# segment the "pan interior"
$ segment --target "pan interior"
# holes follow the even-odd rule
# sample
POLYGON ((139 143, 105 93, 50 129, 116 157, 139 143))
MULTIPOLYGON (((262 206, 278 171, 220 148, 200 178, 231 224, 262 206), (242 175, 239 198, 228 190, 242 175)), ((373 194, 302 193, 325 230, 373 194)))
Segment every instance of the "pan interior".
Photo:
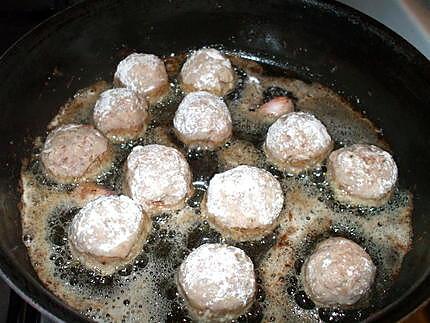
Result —
POLYGON ((430 106, 430 64, 411 46, 373 21, 341 6, 322 1, 217 2, 185 1, 172 3, 168 1, 87 1, 55 17, 22 40, 2 57, 0 64, 0 77, 3 81, 0 93, 0 105, 2 113, 0 120, 0 193, 1 200, 0 207, 0 265, 3 275, 32 304, 66 320, 78 320, 78 316, 43 287, 32 268, 23 242, 20 223, 18 182, 22 158, 28 157, 34 138, 45 134, 46 125, 58 111, 59 107, 78 90, 101 80, 111 80, 114 69, 121 57, 131 50, 158 54, 179 53, 187 49, 220 44, 228 51, 239 49, 246 55, 282 67, 302 80, 320 82, 353 104, 356 110, 363 111, 384 133, 390 144, 400 171, 400 186, 411 190, 414 195, 414 236, 413 247, 406 257, 398 280, 388 292, 381 305, 384 309, 372 314, 371 318, 383 315, 388 322, 397 319, 411 310, 428 297, 427 275, 430 262, 428 229, 429 225, 430 174, 428 170, 430 133, 430 116, 425 108, 430 106))
MULTIPOLYGON (((339 320, 356 321, 364 319, 381 304, 381 300, 400 270, 402 261, 412 242, 411 214, 412 210, 412 195, 406 190, 400 187, 386 206, 379 208, 348 207, 335 201, 326 179, 324 167, 294 176, 281 172, 267 162, 262 148, 267 130, 273 120, 260 116, 259 105, 275 96, 286 95, 296 102, 296 110, 315 114, 327 127, 337 147, 358 143, 374 144, 389 149, 388 145, 377 128, 347 102, 332 91, 317 83, 307 83, 290 76, 288 70, 232 55, 230 59, 234 64, 238 80, 236 88, 224 98, 232 115, 234 134, 227 144, 213 152, 190 150, 176 138, 172 129, 173 115, 183 95, 176 81, 186 55, 182 53, 164 58, 172 84, 169 96, 161 103, 150 107, 151 124, 145 136, 136 141, 114 146, 114 167, 98 178, 95 184, 71 185, 60 185, 47 179, 40 164, 40 151, 44 138, 36 138, 32 155, 24 164, 22 175, 23 192, 22 215, 23 239, 28 249, 32 264, 42 282, 56 295, 91 319, 99 321, 173 321, 187 320, 191 317, 176 286, 176 269, 193 249, 207 242, 227 243, 244 249, 254 262, 258 283, 258 296, 249 311, 240 317, 238 321, 315 321, 319 318, 325 321, 339 320), (184 208, 176 212, 166 212, 156 216, 151 234, 143 250, 133 262, 109 276, 103 276, 82 266, 70 253, 67 234, 72 218, 87 201, 106 189, 121 194, 125 158, 134 146, 154 143, 175 147, 187 156, 194 178, 195 194, 184 208), (210 225, 202 202, 208 182, 213 175, 243 164, 264 168, 275 175, 282 184, 286 202, 274 232, 255 241, 240 242, 230 238, 210 225), (300 266, 318 242, 331 236, 344 236, 362 245, 369 253, 378 269, 373 291, 357 304, 347 309, 333 309, 315 306, 304 292, 300 275, 300 266)), ((48 129, 71 123, 91 124, 94 104, 102 91, 110 87, 107 82, 101 81, 77 93, 72 100, 66 103, 50 123, 48 129)))

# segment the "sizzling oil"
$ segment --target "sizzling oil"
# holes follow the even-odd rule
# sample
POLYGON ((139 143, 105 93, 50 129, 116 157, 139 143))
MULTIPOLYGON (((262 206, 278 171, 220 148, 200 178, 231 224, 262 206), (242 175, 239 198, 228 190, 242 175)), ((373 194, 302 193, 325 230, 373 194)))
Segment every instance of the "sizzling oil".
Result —
MULTIPOLYGON (((57 296, 89 318, 98 321, 117 321, 184 322, 191 321, 184 302, 178 294, 175 281, 176 270, 186 256, 195 248, 204 243, 225 242, 242 248, 252 259, 256 268, 258 288, 255 302, 248 312, 238 318, 237 322, 284 321, 347 321, 362 320, 375 309, 399 271, 404 256, 410 248, 412 237, 411 220, 412 198, 406 190, 398 188, 388 204, 379 208, 355 208, 340 204, 334 200, 325 177, 325 167, 293 176, 279 171, 267 163, 261 148, 267 129, 274 120, 261 118, 257 112, 260 104, 275 96, 284 95, 293 99, 297 110, 312 112, 323 122, 338 146, 360 143, 370 143, 389 149, 372 123, 353 110, 347 102, 322 85, 279 76, 284 72, 231 55, 238 77, 237 88, 225 98, 233 119, 234 136, 225 146, 214 152, 188 151, 176 138, 171 130, 174 113, 183 95, 175 79, 184 58, 184 54, 165 58, 171 84, 171 92, 164 101, 150 108, 151 123, 144 137, 136 141, 114 146, 115 161, 111 169, 92 183, 81 185, 58 185, 45 179, 38 160, 43 138, 36 138, 33 152, 22 168, 22 217, 23 237, 32 263, 41 281, 57 296), (96 196, 110 191, 121 193, 122 166, 128 154, 135 145, 157 143, 178 148, 186 155, 193 172, 195 192, 183 209, 176 212, 159 214, 154 219, 152 231, 141 253, 133 262, 112 275, 103 277, 87 269, 72 257, 68 245, 68 228, 74 216, 85 203, 96 196), (246 164, 265 168, 277 177, 282 185, 286 201, 275 231, 257 241, 239 242, 226 239, 205 221, 205 211, 200 207, 210 178, 217 173, 241 164, 246 164), (302 262, 312 251, 316 243, 330 236, 345 236, 365 247, 378 269, 375 283, 371 293, 357 304, 347 309, 317 308, 303 291, 300 275, 302 262)), ((48 130, 60 125, 73 122, 92 123, 91 111, 100 93, 111 86, 105 82, 99 82, 79 92, 61 108, 57 115, 48 126, 48 130)))

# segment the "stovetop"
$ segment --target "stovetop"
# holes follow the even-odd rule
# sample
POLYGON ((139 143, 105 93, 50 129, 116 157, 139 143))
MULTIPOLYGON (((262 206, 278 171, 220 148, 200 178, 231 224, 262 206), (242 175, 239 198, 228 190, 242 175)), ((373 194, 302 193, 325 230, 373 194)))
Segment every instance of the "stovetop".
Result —
MULTIPOLYGON (((0 9, 0 55, 9 47, 21 36, 42 21, 55 13, 74 3, 81 1, 79 0, 3 0, 0 9)), ((0 323, 4 322, 11 323, 34 323, 32 322, 43 323, 51 321, 44 317, 24 301, 3 282, 0 279, 0 323)), ((427 44, 426 35, 420 34, 425 40, 423 43, 423 38, 411 38, 411 29, 415 28, 412 23, 408 25, 396 25, 397 19, 393 19, 393 0, 387 0, 381 1, 380 5, 385 2, 387 6, 386 10, 382 10, 379 5, 375 7, 379 10, 372 11, 374 1, 340 0, 363 11, 388 25, 406 38, 417 47, 421 49, 430 58, 430 41, 427 44), (366 9, 366 3, 371 5, 366 9)), ((400 21, 404 21, 406 13, 398 12, 396 15, 401 18, 400 21)), ((430 14, 427 18, 430 20, 430 14)), ((428 5, 430 9, 430 1, 428 5)))

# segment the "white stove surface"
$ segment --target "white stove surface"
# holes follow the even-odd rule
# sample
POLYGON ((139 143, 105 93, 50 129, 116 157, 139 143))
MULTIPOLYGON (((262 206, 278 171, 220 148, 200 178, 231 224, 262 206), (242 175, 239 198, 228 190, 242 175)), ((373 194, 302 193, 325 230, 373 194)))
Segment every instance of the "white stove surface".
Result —
POLYGON ((368 15, 384 24, 393 30, 407 40, 430 60, 430 0, 337 0, 352 7, 368 15))

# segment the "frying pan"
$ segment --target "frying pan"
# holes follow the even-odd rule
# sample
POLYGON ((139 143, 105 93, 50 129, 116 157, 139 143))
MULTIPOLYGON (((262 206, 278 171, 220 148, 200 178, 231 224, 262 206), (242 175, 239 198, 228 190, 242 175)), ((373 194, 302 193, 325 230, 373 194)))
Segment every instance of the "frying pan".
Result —
POLYGON ((430 294, 430 184, 430 63, 419 52, 400 37, 377 22, 343 5, 329 1, 303 0, 236 1, 166 0, 104 0, 81 3, 54 16, 27 34, 11 47, 0 59, 0 267, 1 276, 28 302, 50 317, 70 321, 84 319, 42 286, 29 262, 25 247, 21 240, 20 215, 17 207, 20 196, 18 181, 21 159, 30 153, 31 138, 43 134, 47 122, 56 114, 58 107, 78 90, 100 79, 110 80, 117 63, 130 49, 162 55, 208 45, 221 45, 227 50, 239 50, 247 56, 286 67, 293 74, 307 81, 316 81, 332 88, 364 112, 381 128, 392 147, 400 172, 400 185, 413 191, 415 207, 413 218, 414 238, 413 248, 405 259, 399 278, 386 295, 379 310, 371 315, 368 319, 392 322, 408 314, 429 298, 430 294))

